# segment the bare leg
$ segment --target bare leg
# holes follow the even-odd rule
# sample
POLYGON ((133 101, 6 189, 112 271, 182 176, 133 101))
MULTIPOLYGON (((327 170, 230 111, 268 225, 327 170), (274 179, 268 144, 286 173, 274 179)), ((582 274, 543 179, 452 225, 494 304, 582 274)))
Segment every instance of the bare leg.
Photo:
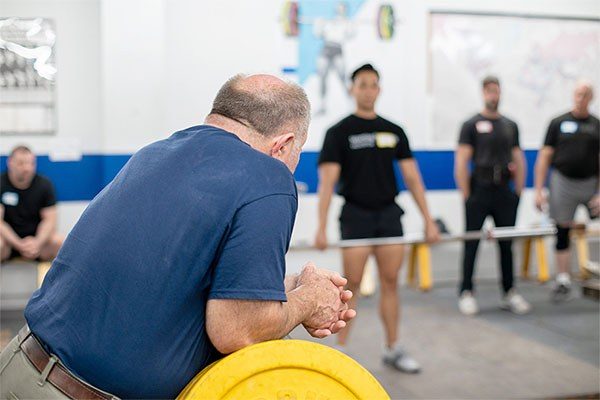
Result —
MULTIPOLYGON (((349 301, 348 308, 356 309, 357 302, 360 289, 360 285, 362 278, 366 262, 372 251, 372 247, 367 246, 365 247, 360 247, 346 248, 342 249, 342 254, 344 270, 344 276, 348 281, 347 288, 354 293, 354 297, 349 301)), ((337 336, 339 345, 345 345, 348 337, 351 325, 350 321, 346 328, 342 329, 337 336)))
POLYGON ((12 249, 8 244, 6 241, 1 238, 0 239, 0 260, 3 261, 7 260, 10 257, 12 249))
POLYGON ((557 250, 556 252, 557 272, 559 273, 563 273, 570 274, 570 269, 571 253, 570 249, 566 249, 568 250, 557 250))
POLYGON ((380 313, 384 326, 386 337, 386 344, 388 348, 392 348, 398 339, 398 332, 400 311, 398 289, 398 279, 403 260, 404 252, 404 245, 387 245, 385 246, 376 246, 374 251, 377 261, 381 285, 380 304, 380 313))
POLYGON ((54 233, 50 238, 48 242, 42 247, 39 258, 43 261, 49 261, 53 260, 56 256, 65 238, 59 233, 54 233))

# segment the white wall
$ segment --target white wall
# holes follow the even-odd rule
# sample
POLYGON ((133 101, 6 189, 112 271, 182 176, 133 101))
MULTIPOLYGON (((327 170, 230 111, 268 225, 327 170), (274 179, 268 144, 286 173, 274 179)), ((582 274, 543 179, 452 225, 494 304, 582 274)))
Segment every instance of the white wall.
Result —
MULTIPOLYGON (((167 136, 175 130, 201 123, 219 86, 229 77, 239 72, 263 72, 279 74, 282 66, 294 66, 297 62, 296 40, 283 37, 278 21, 282 0, 245 1, 241 0, 208 1, 186 0, 0 0, 0 16, 42 16, 54 19, 57 27, 57 89, 58 131, 56 137, 1 138, 1 151, 4 155, 13 144, 26 140, 37 152, 47 153, 61 145, 61 141, 77 140, 84 153, 131 153, 148 143, 167 136)), ((445 10, 506 12, 564 16, 600 17, 600 2, 596 0, 488 0, 393 0, 397 15, 401 21, 392 44, 375 43, 369 48, 347 46, 350 60, 381 62, 385 59, 390 68, 383 72, 383 88, 379 111, 405 126, 414 149, 432 149, 438 146, 431 140, 431 101, 427 89, 427 23, 429 10, 445 10)), ((434 216, 441 216, 456 232, 463 228, 462 207, 458 194, 451 191, 429 192, 428 198, 434 216)), ((316 198, 312 195, 302 195, 295 238, 306 239, 312 237, 316 222, 316 198)), ((405 231, 420 230, 421 223, 412 201, 405 193, 399 199, 408 214, 404 217, 405 231)), ((61 206, 61 224, 66 231, 75 221, 86 203, 73 203, 61 206)), ((518 224, 528 224, 540 217, 532 208, 530 193, 526 193, 521 203, 518 224)), ((319 150, 325 125, 332 121, 314 121, 307 150, 319 150)), ((336 220, 340 202, 336 201, 332 209, 331 236, 337 237, 336 220)), ((372 1, 364 6, 365 14, 380 2, 372 1)), ((351 103, 344 103, 340 115, 350 111, 351 103)))
POLYGON ((56 92, 57 132, 55 136, 0 137, 0 154, 6 155, 14 145, 26 142, 38 153, 46 154, 66 145, 84 153, 98 153, 101 149, 103 135, 101 115, 100 48, 99 0, 0 0, 0 17, 42 17, 54 20, 57 37, 57 43, 55 47, 57 69, 56 92))

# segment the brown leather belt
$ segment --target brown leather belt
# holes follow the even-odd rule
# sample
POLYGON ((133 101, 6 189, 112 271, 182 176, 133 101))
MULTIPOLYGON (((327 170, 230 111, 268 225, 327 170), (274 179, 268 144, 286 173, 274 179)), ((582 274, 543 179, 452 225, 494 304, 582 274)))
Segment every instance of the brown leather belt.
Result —
MULTIPOLYGON (((73 376, 64 366, 59 363, 55 357, 52 357, 53 364, 49 372, 45 370, 51 360, 50 356, 45 350, 36 337, 32 334, 26 325, 19 333, 21 341, 20 347, 23 352, 43 378, 44 372, 47 372, 47 381, 67 396, 72 399, 113 400, 117 398, 101 391, 73 376)), ((43 379, 38 383, 43 385, 43 379)))

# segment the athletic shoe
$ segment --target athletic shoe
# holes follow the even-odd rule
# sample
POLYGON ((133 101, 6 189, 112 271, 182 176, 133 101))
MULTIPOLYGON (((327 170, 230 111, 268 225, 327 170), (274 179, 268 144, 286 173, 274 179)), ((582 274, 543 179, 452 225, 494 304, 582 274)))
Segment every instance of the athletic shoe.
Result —
POLYGON ((555 303, 559 303, 564 302, 571 299, 571 286, 566 284, 556 282, 555 286, 551 294, 551 301, 555 303))
POLYGON ((458 304, 459 309, 461 313, 468 316, 472 316, 478 313, 479 311, 477 302, 470 291, 463 291, 459 299, 458 304))
POLYGON ((419 373, 422 370, 418 362, 404 351, 401 347, 397 346, 393 349, 385 349, 383 357, 383 363, 401 372, 413 374, 419 373))
POLYGON ((523 315, 529 313, 531 309, 530 304, 519 294, 512 288, 504 297, 502 301, 501 308, 512 312, 519 315, 523 315))

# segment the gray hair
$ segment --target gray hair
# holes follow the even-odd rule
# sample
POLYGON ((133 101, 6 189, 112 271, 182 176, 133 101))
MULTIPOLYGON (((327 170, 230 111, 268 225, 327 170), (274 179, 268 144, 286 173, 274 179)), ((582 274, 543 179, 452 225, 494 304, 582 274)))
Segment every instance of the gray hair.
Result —
POLYGON ((293 132, 300 136, 306 134, 310 121, 310 104, 304 90, 296 84, 289 82, 279 85, 273 85, 252 90, 239 83, 247 76, 240 74, 229 79, 221 88, 215 98, 210 114, 217 114, 236 121, 249 127, 265 137, 273 136, 284 129, 289 129, 291 125, 298 128, 300 132, 293 132))

